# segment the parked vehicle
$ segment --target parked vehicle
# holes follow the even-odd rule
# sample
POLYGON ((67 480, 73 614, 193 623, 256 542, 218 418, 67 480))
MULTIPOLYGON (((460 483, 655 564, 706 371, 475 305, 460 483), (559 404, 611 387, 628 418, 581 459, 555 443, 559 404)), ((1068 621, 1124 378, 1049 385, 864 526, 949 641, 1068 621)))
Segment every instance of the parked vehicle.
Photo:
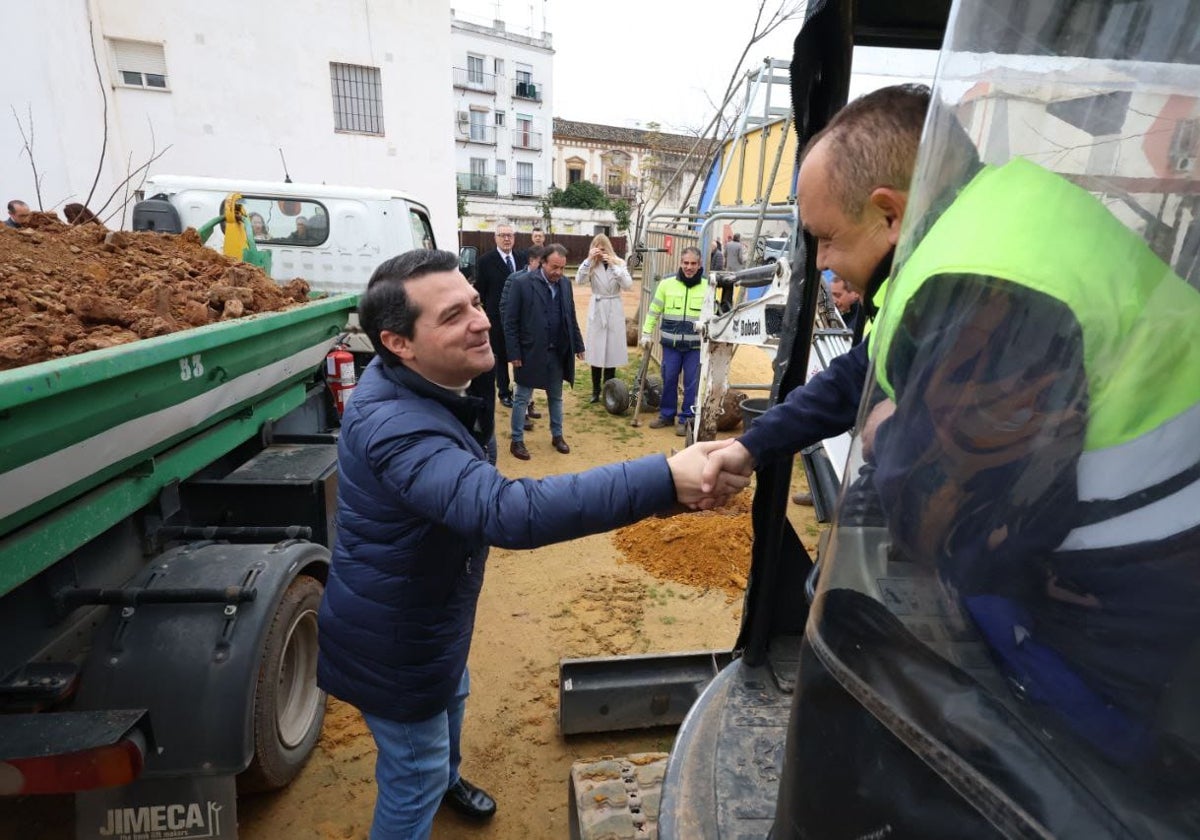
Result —
POLYGON ((787 246, 788 240, 782 237, 763 237, 756 246, 759 264, 768 264, 777 262, 788 254, 787 246))
MULTIPOLYGON (((255 247, 271 255, 271 275, 280 282, 302 276, 316 292, 355 293, 362 292, 373 270, 385 259, 416 247, 436 248, 428 207, 405 192, 382 189, 170 175, 148 177, 142 189, 143 197, 159 203, 135 213, 133 229, 151 229, 179 232, 188 227, 199 229, 220 214, 223 200, 231 193, 239 193, 254 232, 255 247)), ((219 250, 224 239, 218 228, 207 243, 219 250)))
POLYGON ((285 785, 298 772, 319 738, 326 700, 315 684, 316 612, 329 562, 337 476, 333 416, 320 371, 357 298, 342 295, 279 312, 226 322, 0 372, 0 483, 0 625, 6 642, 0 659, 0 794, 76 793, 76 837, 107 838, 170 830, 172 837, 236 837, 236 789, 269 789, 285 785))

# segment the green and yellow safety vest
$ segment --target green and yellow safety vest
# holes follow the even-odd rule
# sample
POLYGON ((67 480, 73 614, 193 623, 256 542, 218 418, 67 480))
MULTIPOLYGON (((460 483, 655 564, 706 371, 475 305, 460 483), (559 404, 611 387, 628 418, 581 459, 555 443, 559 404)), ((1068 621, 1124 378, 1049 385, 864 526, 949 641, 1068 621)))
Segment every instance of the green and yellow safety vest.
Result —
POLYGON ((706 292, 706 284, 702 281, 691 287, 686 286, 675 276, 662 278, 655 292, 644 322, 642 332, 646 334, 652 333, 655 325, 661 316, 661 341, 664 346, 682 350, 696 349, 700 347, 700 336, 694 328, 700 316, 706 292))
POLYGON ((1025 159, 1017 158, 1000 167, 985 167, 964 189, 917 246, 891 282, 869 348, 877 381, 890 398, 896 395, 887 373, 889 351, 907 306, 927 280, 938 275, 966 274, 999 278, 1052 297, 1070 309, 1081 328, 1089 407, 1083 453, 1077 466, 1080 501, 1124 500, 1144 491, 1145 505, 1121 507, 1121 515, 1073 530, 1060 548, 1066 550, 1109 547, 1162 538, 1200 524, 1200 481, 1193 480, 1200 452, 1200 342, 1195 337, 1200 318, 1200 293, 1176 275, 1146 244, 1088 192, 1025 159))

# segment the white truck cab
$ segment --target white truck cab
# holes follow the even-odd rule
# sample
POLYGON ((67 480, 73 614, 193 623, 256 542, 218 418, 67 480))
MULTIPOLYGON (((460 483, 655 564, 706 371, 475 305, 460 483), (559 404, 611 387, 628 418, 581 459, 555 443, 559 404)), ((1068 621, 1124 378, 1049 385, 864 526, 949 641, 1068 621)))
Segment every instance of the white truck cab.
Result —
MULTIPOLYGON (((257 250, 271 252, 271 276, 282 283, 301 276, 315 291, 333 293, 361 293, 375 268, 385 259, 416 247, 435 248, 436 244, 427 206, 400 190, 173 175, 158 175, 148 178, 142 188, 143 206, 167 201, 178 217, 179 231, 191 227, 199 229, 220 214, 223 200, 232 193, 241 194, 257 250)), ((134 228, 170 230, 173 224, 156 224, 153 215, 135 213, 134 228)), ((223 242, 222 227, 216 226, 205 244, 220 250, 223 242)))

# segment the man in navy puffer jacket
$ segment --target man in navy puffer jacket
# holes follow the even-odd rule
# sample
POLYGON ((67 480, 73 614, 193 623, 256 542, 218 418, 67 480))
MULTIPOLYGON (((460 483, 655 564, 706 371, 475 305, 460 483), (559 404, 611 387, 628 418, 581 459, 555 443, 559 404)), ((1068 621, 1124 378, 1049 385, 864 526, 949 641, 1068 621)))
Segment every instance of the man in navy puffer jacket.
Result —
POLYGON ((474 289, 459 272, 455 254, 418 249, 383 263, 375 272, 359 305, 359 318, 376 351, 345 412, 339 444, 339 488, 336 546, 319 620, 318 682, 326 691, 360 708, 377 744, 377 800, 371 838, 426 838, 442 801, 468 816, 486 819, 496 810, 492 797, 459 776, 459 738, 469 682, 466 665, 489 546, 530 548, 612 529, 677 506, 710 507, 720 501, 699 493, 700 475, 707 454, 727 442, 698 444, 668 459, 658 455, 542 480, 505 478, 488 462, 484 448, 492 433, 492 413, 484 401, 467 394, 466 384, 495 364, 488 339, 489 323, 474 289))

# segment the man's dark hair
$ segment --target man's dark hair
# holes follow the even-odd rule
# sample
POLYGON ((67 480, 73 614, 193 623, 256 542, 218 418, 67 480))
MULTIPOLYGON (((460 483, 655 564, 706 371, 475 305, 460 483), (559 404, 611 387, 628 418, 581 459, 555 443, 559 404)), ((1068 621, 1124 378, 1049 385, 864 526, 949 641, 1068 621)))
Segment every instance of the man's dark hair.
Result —
POLYGON ((431 274, 459 270, 458 257, 449 251, 414 249, 390 259, 379 265, 373 273, 358 304, 359 323, 370 340, 375 351, 386 364, 393 365, 399 364, 400 360, 382 344, 380 336, 385 330, 407 338, 413 338, 415 323, 421 312, 411 303, 406 291, 406 282, 431 274))
POLYGON ((538 259, 539 261, 544 257, 547 250, 547 246, 538 246, 534 245, 527 249, 525 256, 527 264, 530 259, 538 259))
POLYGON ((531 232, 542 232, 542 228, 538 225, 534 225, 532 228, 531 232))
POLYGON ((7 205, 7 209, 10 215, 15 212, 17 205, 29 206, 23 201, 18 199, 14 199, 9 201, 7 205))
POLYGON ((731 240, 740 242, 741 238, 740 233, 734 233, 731 240))
POLYGON ((883 88, 862 96, 845 106, 809 141, 804 150, 804 157, 822 140, 828 138, 830 147, 828 176, 833 194, 845 214, 852 219, 859 219, 872 191, 883 186, 908 192, 915 165, 921 135, 931 98, 930 90, 926 85, 902 84, 883 88))
POLYGON ((543 259, 547 258, 552 254, 557 254, 566 259, 570 256, 568 250, 565 246, 555 243, 545 246, 543 255, 543 259))
POLYGON ((698 246, 688 246, 681 250, 681 257, 686 254, 692 254, 698 259, 702 259, 702 255, 698 246))

